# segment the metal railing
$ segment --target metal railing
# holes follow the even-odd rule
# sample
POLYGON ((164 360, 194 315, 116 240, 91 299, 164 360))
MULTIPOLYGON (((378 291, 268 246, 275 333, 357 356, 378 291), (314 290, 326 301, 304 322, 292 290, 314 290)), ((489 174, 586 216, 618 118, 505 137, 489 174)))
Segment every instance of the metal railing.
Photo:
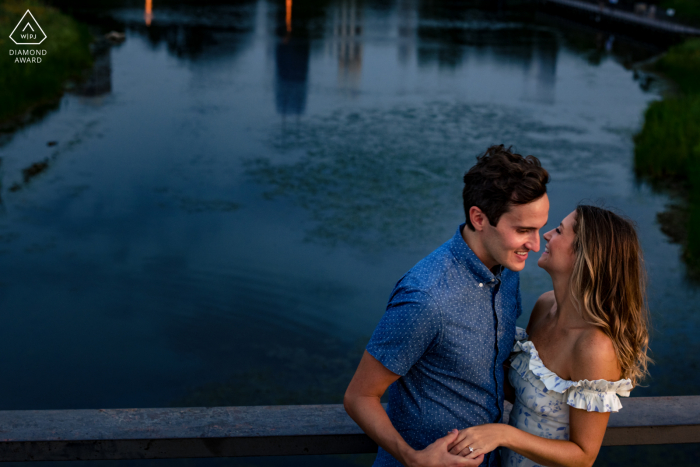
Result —
MULTIPOLYGON (((62 461, 269 456, 291 455, 355 454, 376 452, 376 446, 347 415, 341 405, 307 405, 303 406, 275 406, 187 408, 23 411, 0 411, 0 461, 62 461)), ((611 416, 603 445, 626 445, 700 443, 700 396, 623 398, 624 409, 611 416)))

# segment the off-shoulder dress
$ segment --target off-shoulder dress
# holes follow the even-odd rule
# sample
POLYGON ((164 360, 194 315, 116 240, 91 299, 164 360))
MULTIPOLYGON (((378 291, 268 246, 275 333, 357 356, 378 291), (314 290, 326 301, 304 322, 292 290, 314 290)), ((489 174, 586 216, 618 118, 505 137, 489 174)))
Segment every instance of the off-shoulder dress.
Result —
MULTIPOLYGON (((569 406, 595 412, 617 412, 622 406, 618 396, 628 397, 632 387, 631 381, 627 379, 611 382, 604 380, 584 380, 576 382, 563 379, 545 367, 534 345, 523 328, 516 328, 516 340, 510 360, 511 367, 508 374, 509 381, 515 390, 516 400, 509 419, 509 424, 519 429, 535 435, 549 439, 569 440, 569 406)), ((540 465, 527 458, 506 448, 501 448, 503 466, 518 466, 531 467, 540 465)))

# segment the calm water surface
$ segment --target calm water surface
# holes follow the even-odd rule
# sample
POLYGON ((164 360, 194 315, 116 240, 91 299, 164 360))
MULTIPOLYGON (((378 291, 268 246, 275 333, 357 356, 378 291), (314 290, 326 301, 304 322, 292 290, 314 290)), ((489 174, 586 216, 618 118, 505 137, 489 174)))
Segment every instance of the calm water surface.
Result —
MULTIPOLYGON (((616 207, 637 222, 649 268, 655 366, 648 387, 635 389, 633 396, 699 394, 700 383, 699 288, 686 280, 679 249, 660 232, 655 216, 670 200, 634 179, 632 135, 639 130, 647 103, 659 97, 659 88, 628 67, 657 53, 659 49, 573 27, 549 17, 488 12, 412 0, 385 2, 333 0, 285 12, 285 3, 261 0, 232 4, 156 2, 149 17, 138 2, 67 10, 99 31, 126 30, 126 41, 99 55, 91 82, 63 98, 57 111, 9 136, 1 147, 2 212, 0 216, 0 285, 2 374, 12 376, 0 388, 1 410, 297 403, 338 403, 396 281, 416 262, 452 236, 462 220, 461 177, 488 145, 503 143, 539 157, 552 176, 550 229, 584 199, 616 207), (48 157, 46 172, 24 182, 22 169, 48 157)), ((525 310, 530 310, 536 298, 550 287, 549 277, 536 267, 536 254, 521 275, 525 310)))

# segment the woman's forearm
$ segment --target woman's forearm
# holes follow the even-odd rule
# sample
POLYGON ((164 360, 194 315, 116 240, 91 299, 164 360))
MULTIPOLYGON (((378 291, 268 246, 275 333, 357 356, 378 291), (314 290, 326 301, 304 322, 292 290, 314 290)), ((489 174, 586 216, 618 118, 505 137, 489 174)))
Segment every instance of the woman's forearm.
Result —
POLYGON ((592 467, 598 452, 588 453, 577 444, 571 441, 546 439, 523 431, 505 424, 502 446, 526 457, 541 465, 549 467, 592 467))

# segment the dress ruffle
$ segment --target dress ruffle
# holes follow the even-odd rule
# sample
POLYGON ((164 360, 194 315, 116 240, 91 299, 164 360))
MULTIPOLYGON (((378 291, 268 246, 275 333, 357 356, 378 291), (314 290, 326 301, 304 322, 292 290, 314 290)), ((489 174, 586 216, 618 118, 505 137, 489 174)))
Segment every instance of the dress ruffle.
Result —
POLYGON ((618 396, 628 397, 633 386, 630 379, 624 379, 614 382, 603 380, 583 380, 576 382, 560 378, 557 374, 548 369, 543 363, 533 343, 528 340, 528 336, 524 329, 517 327, 516 332, 516 340, 512 352, 516 353, 511 358, 511 368, 518 373, 521 377, 545 392, 552 391, 567 395, 567 404, 572 407, 593 412, 617 412, 623 407, 618 396))

